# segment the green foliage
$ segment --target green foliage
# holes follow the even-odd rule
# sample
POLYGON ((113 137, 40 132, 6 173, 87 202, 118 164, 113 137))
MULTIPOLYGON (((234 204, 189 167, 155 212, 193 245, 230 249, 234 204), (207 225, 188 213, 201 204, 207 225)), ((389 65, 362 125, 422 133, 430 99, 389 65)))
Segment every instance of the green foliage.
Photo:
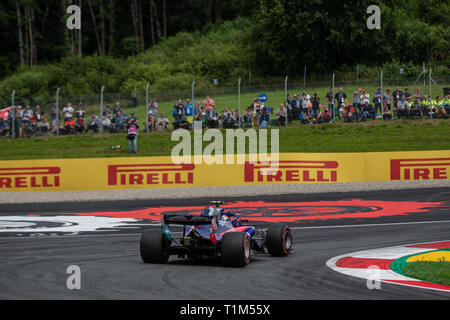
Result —
POLYGON ((412 63, 421 65, 423 61, 430 62, 439 61, 448 67, 449 62, 450 30, 448 1, 435 0, 419 1, 379 1, 382 25, 380 30, 369 30, 366 25, 366 20, 369 16, 365 11, 373 1, 365 0, 361 1, 343 0, 331 2, 323 0, 307 0, 300 2, 292 0, 259 0, 259 11, 255 14, 256 24, 251 38, 256 47, 265 49, 255 51, 255 60, 257 64, 265 67, 263 72, 273 72, 277 70, 291 74, 297 70, 302 70, 306 63, 313 71, 330 73, 330 69, 336 70, 344 65, 353 66, 357 64, 374 65, 381 65, 387 61, 397 60, 402 63, 412 63), (440 11, 434 10, 436 4, 440 11))
MULTIPOLYGON (((198 11, 193 11, 184 3, 170 4, 172 11, 168 18, 169 34, 177 34, 166 39, 158 38, 155 46, 143 51, 130 23, 124 23, 123 11, 130 8, 122 2, 116 2, 116 15, 112 28, 117 31, 112 34, 112 58, 86 54, 82 59, 72 54, 58 59, 57 63, 44 64, 32 68, 20 67, 11 75, 0 80, 0 94, 3 102, 15 89, 18 96, 33 96, 54 95, 56 88, 60 87, 64 95, 87 95, 99 92, 101 86, 105 84, 107 92, 133 92, 135 88, 143 90, 148 83, 153 90, 189 89, 193 77, 197 88, 213 88, 212 79, 219 79, 221 85, 234 85, 238 77, 246 79, 252 70, 253 84, 263 83, 289 74, 291 81, 303 73, 304 66, 308 65, 308 80, 328 80, 332 72, 338 73, 340 81, 354 79, 355 65, 360 64, 360 79, 375 79, 383 69, 386 78, 415 78, 422 70, 423 60, 435 75, 446 76, 450 63, 450 7, 447 0, 379 0, 382 16, 382 30, 368 30, 366 26, 367 7, 373 3, 369 0, 356 1, 350 0, 329 1, 323 0, 254 0, 245 2, 234 0, 224 3, 224 18, 232 18, 224 22, 203 22, 192 29, 191 22, 203 15, 204 2, 196 0, 191 3, 198 11), (406 71, 403 75, 398 74, 401 67, 406 71)), ((17 43, 5 36, 17 27, 15 2, 8 0, 9 6, 0 6, 0 32, 8 50, 0 59, 0 76, 14 69, 18 51, 17 43)), ((38 55, 54 57, 65 53, 68 45, 68 34, 54 30, 55 26, 47 24, 48 30, 37 36, 40 40, 38 55), (51 32, 59 36, 49 37, 47 32, 51 32)), ((97 45, 92 26, 88 24, 83 34, 83 50, 95 53, 97 45)), ((36 4, 39 14, 48 3, 42 0, 28 0, 36 4)), ((49 5, 50 19, 58 15, 59 5, 49 5)), ((110 7, 105 13, 108 17, 113 11, 110 7)), ((94 7, 98 9, 100 2, 93 1, 94 7)))
POLYGON ((251 22, 247 19, 239 18, 213 27, 207 32, 197 32, 193 33, 181 32, 156 46, 138 55, 123 59, 103 57, 96 55, 84 57, 80 59, 76 56, 69 56, 62 59, 60 63, 32 68, 21 68, 15 74, 0 81, 0 94, 8 97, 13 89, 17 90, 17 95, 53 95, 56 88, 60 87, 63 93, 67 95, 98 93, 103 84, 108 92, 133 92, 135 88, 144 89, 149 82, 153 90, 166 90, 190 87, 194 76, 198 87, 205 87, 212 86, 212 80, 216 78, 220 79, 222 83, 248 73, 248 49, 247 40, 249 36, 251 22))

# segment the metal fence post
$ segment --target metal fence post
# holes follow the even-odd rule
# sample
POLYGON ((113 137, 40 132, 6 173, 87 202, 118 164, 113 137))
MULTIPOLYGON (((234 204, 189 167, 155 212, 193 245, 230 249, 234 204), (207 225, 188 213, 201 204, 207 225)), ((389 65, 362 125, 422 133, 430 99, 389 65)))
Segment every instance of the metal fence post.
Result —
POLYGON ((146 90, 146 107, 145 124, 145 129, 147 133, 149 130, 148 118, 149 114, 149 89, 150 85, 148 84, 147 83, 146 90))
MULTIPOLYGON (((195 112, 196 108, 195 103, 195 78, 193 78, 192 87, 192 101, 193 111, 192 109, 193 114, 192 119, 193 117, 193 122, 195 122, 195 112)), ((196 111, 199 112, 199 110, 196 111)))
POLYGON ((384 72, 382 69, 381 73, 380 82, 380 87, 382 91, 383 89, 383 80, 384 72))
POLYGON ((241 78, 239 78, 238 85, 238 100, 239 116, 239 128, 241 128, 241 120, 242 116, 241 109, 241 78))
POLYGON ((285 123, 286 129, 288 126, 288 117, 287 100, 287 96, 288 92, 287 94, 288 88, 287 89, 288 81, 288 76, 286 76, 285 81, 285 99, 284 103, 285 103, 284 105, 286 114, 286 118, 285 123))
POLYGON ((56 95, 56 117, 57 135, 58 137, 60 132, 59 127, 59 121, 60 123, 59 114, 59 100, 60 88, 57 88, 56 95))
POLYGON ((382 116, 384 111, 384 107, 383 90, 383 80, 384 72, 382 69, 381 73, 380 82, 381 95, 380 102, 381 107, 380 105, 380 112, 382 116))
POLYGON ((100 113, 99 117, 100 121, 100 128, 99 133, 102 134, 103 134, 103 119, 104 103, 104 92, 105 86, 103 86, 101 87, 100 102, 100 113))
MULTIPOLYGON (((432 109, 433 105, 432 100, 433 102, 432 95, 432 68, 430 68, 429 77, 429 81, 430 97, 430 119, 432 119, 432 114, 433 116, 432 109)), ((438 108, 437 104, 436 107, 437 108, 438 108)))
POLYGON ((11 98, 11 111, 10 111, 12 114, 12 121, 11 125, 12 131, 12 136, 14 140, 16 138, 15 121, 15 114, 16 110, 15 105, 15 95, 16 91, 14 90, 13 90, 11 98))
POLYGON ((335 112, 335 73, 333 73, 332 82, 332 106, 333 110, 332 111, 333 119, 334 121, 336 117, 335 112))

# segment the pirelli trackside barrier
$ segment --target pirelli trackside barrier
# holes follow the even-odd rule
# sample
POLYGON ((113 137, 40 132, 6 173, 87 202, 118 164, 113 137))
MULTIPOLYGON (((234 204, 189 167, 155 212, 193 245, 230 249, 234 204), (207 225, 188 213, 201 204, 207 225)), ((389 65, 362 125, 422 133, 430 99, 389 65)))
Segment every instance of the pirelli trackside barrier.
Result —
POLYGON ((170 157, 127 158, 17 161, 0 161, 0 192, 65 191, 98 190, 113 190, 188 187, 237 186, 269 184, 333 183, 410 180, 448 180, 450 176, 450 151, 430 151, 425 152, 361 153, 337 154, 281 154, 277 170, 268 175, 262 171, 269 166, 264 163, 250 163, 229 165, 183 164, 173 164, 170 157))

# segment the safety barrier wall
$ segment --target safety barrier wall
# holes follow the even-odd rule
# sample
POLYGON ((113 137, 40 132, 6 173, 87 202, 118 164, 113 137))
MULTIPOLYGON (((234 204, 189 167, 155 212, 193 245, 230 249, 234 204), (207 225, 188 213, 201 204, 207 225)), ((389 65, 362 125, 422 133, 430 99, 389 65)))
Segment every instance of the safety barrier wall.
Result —
POLYGON ((0 161, 0 192, 67 191, 96 190, 119 190, 160 188, 234 186, 277 184, 299 184, 360 182, 414 180, 450 180, 450 151, 372 153, 322 154, 280 154, 278 169, 268 173, 263 171, 269 166, 263 162, 228 165, 184 164, 173 164, 170 157, 83 159, 9 161, 0 161))

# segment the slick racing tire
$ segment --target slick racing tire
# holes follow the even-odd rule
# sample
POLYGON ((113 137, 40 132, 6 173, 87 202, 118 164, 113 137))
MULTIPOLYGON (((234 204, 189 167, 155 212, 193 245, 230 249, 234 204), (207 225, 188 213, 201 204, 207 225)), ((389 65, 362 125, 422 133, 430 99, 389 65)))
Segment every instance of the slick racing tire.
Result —
POLYGON ((247 233, 239 232, 229 232, 224 235, 222 239, 221 257, 223 265, 230 267, 243 267, 248 265, 250 261, 251 253, 251 239, 247 233))
POLYGON ((164 264, 168 262, 169 256, 165 251, 166 247, 170 246, 169 242, 160 230, 147 230, 143 232, 141 238, 140 247, 140 251, 142 259, 145 263, 164 264))
POLYGON ((292 250, 293 246, 293 239, 292 235, 291 230, 287 225, 273 225, 268 229, 267 236, 267 247, 269 254, 275 257, 284 257, 290 254, 292 250))

